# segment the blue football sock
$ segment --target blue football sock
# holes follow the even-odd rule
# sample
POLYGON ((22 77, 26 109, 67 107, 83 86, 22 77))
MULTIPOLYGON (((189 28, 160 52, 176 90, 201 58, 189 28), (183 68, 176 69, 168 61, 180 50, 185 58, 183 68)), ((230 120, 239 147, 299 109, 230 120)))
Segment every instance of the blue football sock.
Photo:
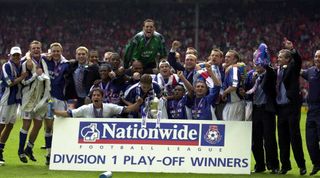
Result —
POLYGON ((47 149, 50 148, 51 148, 52 142, 52 133, 45 133, 45 144, 47 149))
POLYGON ((26 141, 28 132, 22 129, 21 128, 20 133, 19 146, 18 153, 20 154, 24 153, 24 148, 26 141))

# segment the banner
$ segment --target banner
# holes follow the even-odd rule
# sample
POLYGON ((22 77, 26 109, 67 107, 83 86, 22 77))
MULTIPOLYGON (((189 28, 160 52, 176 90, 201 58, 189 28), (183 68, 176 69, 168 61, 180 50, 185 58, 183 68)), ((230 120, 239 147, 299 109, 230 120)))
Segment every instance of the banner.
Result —
POLYGON ((153 172, 188 173, 250 174, 251 154, 251 122, 229 121, 209 121, 187 120, 162 120, 160 128, 156 128, 156 120, 148 120, 147 127, 141 127, 141 119, 124 119, 114 118, 110 119, 82 118, 55 118, 50 165, 51 170, 111 171, 126 172, 153 172))

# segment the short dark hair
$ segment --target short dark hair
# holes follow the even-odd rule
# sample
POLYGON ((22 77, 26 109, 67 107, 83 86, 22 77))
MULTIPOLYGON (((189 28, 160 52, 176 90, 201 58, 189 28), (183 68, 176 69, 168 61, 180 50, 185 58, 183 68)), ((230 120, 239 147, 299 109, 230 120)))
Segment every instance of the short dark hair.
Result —
MULTIPOLYGON (((218 52, 220 55, 220 57, 223 57, 224 54, 223 53, 220 49, 217 48, 213 48, 215 49, 212 49, 211 53, 216 52, 218 52)), ((210 55, 211 55, 211 54, 210 53, 210 55)))
POLYGON ((148 84, 152 84, 152 77, 148 74, 143 74, 140 79, 140 83, 148 84))
POLYGON ((29 47, 30 45, 30 48, 32 44, 40 44, 38 45, 42 46, 42 43, 40 41, 34 40, 30 43, 29 47))
POLYGON ((112 69, 112 68, 110 64, 105 63, 103 64, 99 67, 99 72, 100 70, 104 70, 111 71, 112 69))
POLYGON ((116 59, 117 60, 121 60, 121 56, 117 53, 115 52, 113 53, 112 53, 110 58, 113 60, 116 59))
POLYGON ((89 51, 89 56, 93 53, 97 53, 99 56, 99 54, 98 50, 93 49, 89 51))
POLYGON ((146 19, 145 21, 144 19, 143 26, 146 24, 144 23, 151 22, 155 25, 155 21, 151 19, 146 19))
POLYGON ((237 59, 237 62, 241 62, 240 54, 236 51, 234 50, 230 50, 227 52, 233 53, 235 58, 237 59))
POLYGON ((101 88, 97 87, 94 87, 90 92, 89 97, 90 95, 90 99, 95 91, 101 92, 99 93, 103 96, 104 96, 104 92, 101 88))
POLYGON ((143 63, 140 61, 136 59, 133 59, 131 65, 134 63, 138 62, 139 63, 143 66, 143 63))
POLYGON ((183 84, 178 83, 175 87, 175 88, 178 87, 182 87, 184 91, 186 90, 183 84))
POLYGON ((198 56, 198 51, 193 47, 187 47, 186 54, 192 54, 196 56, 197 58, 198 56), (188 53, 188 51, 189 51, 189 52, 188 53))
POLYGON ((206 79, 200 78, 196 80, 194 84, 195 87, 198 83, 202 83, 206 85, 205 86, 208 88, 207 84, 205 80, 206 79))
POLYGON ((292 52, 290 50, 286 49, 283 49, 279 51, 279 53, 283 53, 285 58, 287 59, 291 59, 292 57, 292 52))

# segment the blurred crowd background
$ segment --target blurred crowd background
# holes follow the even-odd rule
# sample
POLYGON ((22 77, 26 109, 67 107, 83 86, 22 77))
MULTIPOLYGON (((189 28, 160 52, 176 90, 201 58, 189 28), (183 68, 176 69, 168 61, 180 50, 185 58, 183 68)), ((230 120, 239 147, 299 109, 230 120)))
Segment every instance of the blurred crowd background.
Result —
POLYGON ((313 0, 304 1, 300 0, 247 0, 225 1, 216 0, 210 1, 141 1, 122 1, 118 0, 108 1, 88 1, 84 0, 76 1, 21 1, 17 0, 13 1, 0 0, 0 59, 6 60, 11 47, 16 45, 20 46, 25 54, 30 42, 36 39, 43 43, 44 50, 48 49, 48 45, 54 42, 60 42, 64 48, 64 56, 68 59, 74 58, 75 50, 78 46, 83 45, 91 49, 99 50, 101 59, 105 51, 113 51, 123 54, 125 45, 132 36, 142 30, 142 23, 147 17, 156 20, 156 30, 165 36, 168 51, 173 40, 181 40, 183 49, 190 46, 196 47, 199 52, 200 59, 205 60, 212 48, 219 48, 225 52, 229 49, 234 49, 240 52, 243 59, 250 68, 252 64, 252 53, 261 41, 268 45, 273 62, 276 62, 277 53, 282 47, 282 38, 286 37, 294 42, 304 61, 303 68, 312 65, 312 60, 315 50, 319 49, 320 41, 319 37, 320 31, 320 14, 317 7, 320 2, 313 0))

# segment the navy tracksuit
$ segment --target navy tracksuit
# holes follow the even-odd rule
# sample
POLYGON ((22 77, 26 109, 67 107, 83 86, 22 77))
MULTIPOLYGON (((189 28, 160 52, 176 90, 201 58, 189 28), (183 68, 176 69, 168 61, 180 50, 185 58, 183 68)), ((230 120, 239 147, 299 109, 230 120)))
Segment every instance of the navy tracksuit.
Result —
POLYGON ((314 166, 320 166, 320 84, 319 86, 320 80, 320 70, 314 66, 304 71, 303 70, 302 77, 305 79, 309 82, 308 99, 307 98, 308 104, 308 109, 306 127, 306 138, 307 146, 311 161, 314 166))

